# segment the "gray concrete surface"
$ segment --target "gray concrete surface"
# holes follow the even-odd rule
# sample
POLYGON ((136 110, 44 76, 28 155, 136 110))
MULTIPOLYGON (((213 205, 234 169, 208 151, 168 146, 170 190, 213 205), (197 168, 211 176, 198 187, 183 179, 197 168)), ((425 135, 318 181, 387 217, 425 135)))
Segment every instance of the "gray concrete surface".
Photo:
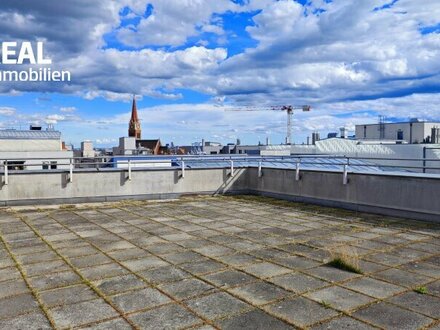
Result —
POLYGON ((70 207, 17 207, 0 210, 0 329, 215 329, 289 329, 300 328, 323 329, 433 329, 440 326, 440 225, 436 224, 339 210, 248 196, 240 197, 194 197, 171 201, 127 201, 115 203, 82 204, 70 207), (344 271, 327 265, 330 260, 338 255, 361 269, 361 274, 344 271))

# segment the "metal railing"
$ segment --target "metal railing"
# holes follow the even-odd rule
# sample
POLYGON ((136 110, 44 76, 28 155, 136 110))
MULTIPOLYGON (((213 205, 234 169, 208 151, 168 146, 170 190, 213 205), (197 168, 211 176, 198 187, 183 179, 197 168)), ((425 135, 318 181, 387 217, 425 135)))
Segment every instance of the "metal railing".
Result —
POLYGON ((328 171, 342 173, 342 181, 344 185, 348 183, 348 173, 383 174, 389 173, 410 175, 415 174, 419 175, 430 171, 427 175, 440 177, 440 159, 433 159, 362 157, 352 157, 328 155, 269 156, 230 155, 226 156, 217 156, 211 155, 205 156, 171 156, 103 156, 92 158, 77 157, 65 158, 26 158, 0 159, 0 173, 3 177, 2 184, 9 185, 9 176, 26 172, 50 173, 55 171, 68 172, 68 182, 72 183, 75 171, 94 171, 113 170, 126 171, 128 175, 127 180, 132 180, 132 171, 145 171, 157 169, 177 169, 181 171, 180 177, 185 178, 185 169, 222 168, 229 169, 229 175, 233 178, 236 169, 253 167, 258 169, 258 177, 262 177, 265 168, 274 168, 291 169, 295 171, 295 180, 299 181, 301 177, 300 172, 304 170, 317 171, 328 171), (433 165, 427 166, 430 161, 433 165))

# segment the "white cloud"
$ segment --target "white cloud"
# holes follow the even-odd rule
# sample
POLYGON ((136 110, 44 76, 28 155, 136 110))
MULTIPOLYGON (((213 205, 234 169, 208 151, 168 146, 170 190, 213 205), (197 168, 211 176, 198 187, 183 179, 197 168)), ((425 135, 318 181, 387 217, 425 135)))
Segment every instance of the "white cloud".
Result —
MULTIPOLYGON (((76 0, 60 5, 52 6, 43 1, 22 1, 4 0, 0 6, 7 15, 0 14, 0 38, 5 39, 46 39, 48 55, 54 58, 55 67, 72 70, 73 81, 70 85, 54 84, 1 84, 0 92, 47 91, 80 95, 87 99, 102 97, 114 101, 130 101, 133 93, 147 97, 175 100, 184 97, 181 90, 189 89, 207 94, 214 99, 245 104, 313 104, 314 110, 309 114, 300 114, 304 120, 296 126, 305 130, 316 129, 333 129, 347 121, 349 125, 362 120, 376 120, 373 112, 346 120, 350 112, 374 110, 397 117, 422 116, 426 118, 440 118, 437 94, 440 84, 440 33, 420 34, 420 28, 438 25, 440 14, 439 0, 425 0, 422 5, 414 0, 399 0, 390 8, 374 11, 391 1, 387 0, 355 1, 337 1, 312 0, 304 7, 292 0, 247 0, 243 7, 226 0, 213 1, 195 0, 123 0, 103 3, 96 1, 76 0), (258 46, 228 58, 227 45, 213 49, 208 40, 198 40, 199 47, 182 46, 190 38, 209 31, 225 38, 232 38, 217 14, 240 11, 259 10, 253 20, 256 24, 246 29, 258 46), (116 48, 102 48, 105 44, 104 35, 117 30, 121 23, 120 10, 128 5, 132 10, 126 17, 141 19, 137 27, 123 27, 113 38, 140 50, 120 50, 116 48), (144 17, 147 2, 153 5, 153 16, 144 17), (419 92, 433 92, 425 97, 419 92), (343 118, 336 114, 347 114, 343 118)), ((177 135, 169 125, 166 131, 161 131, 164 122, 184 126, 195 136, 214 133, 218 136, 230 136, 230 130, 237 130, 236 134, 271 132, 283 133, 285 118, 282 114, 234 114, 213 112, 204 105, 185 106, 196 108, 197 120, 191 119, 187 111, 178 112, 172 107, 164 107, 162 111, 145 113, 144 121, 157 126, 156 134, 177 135), (218 121, 226 127, 213 126, 218 121)), ((100 123, 91 121, 87 125, 108 129, 109 123, 117 122, 122 132, 126 131, 127 113, 122 117, 102 118, 100 123)), ((53 121, 76 121, 74 114, 60 110, 66 118, 46 118, 53 121)))
POLYGON ((139 9, 138 16, 141 20, 137 26, 128 26, 120 29, 117 35, 119 40, 127 45, 135 47, 142 47, 147 45, 166 46, 178 46, 184 44, 189 37, 200 34, 200 31, 213 32, 221 35, 224 32, 220 26, 211 24, 211 16, 215 13, 223 13, 229 10, 238 10, 239 6, 228 0, 205 1, 203 0, 151 0, 147 2, 152 5, 152 11, 151 15, 147 17, 143 17, 145 6, 141 6, 142 2, 138 2, 134 5, 139 9))
POLYGON ((46 124, 55 124, 61 121, 65 120, 65 116, 60 115, 56 114, 54 114, 46 116, 45 120, 46 124))
POLYGON ((77 110, 76 107, 60 107, 60 112, 67 113, 72 113, 76 111, 77 110))
POLYGON ((16 109, 12 107, 0 107, 0 115, 5 116, 12 116, 16 113, 16 109))

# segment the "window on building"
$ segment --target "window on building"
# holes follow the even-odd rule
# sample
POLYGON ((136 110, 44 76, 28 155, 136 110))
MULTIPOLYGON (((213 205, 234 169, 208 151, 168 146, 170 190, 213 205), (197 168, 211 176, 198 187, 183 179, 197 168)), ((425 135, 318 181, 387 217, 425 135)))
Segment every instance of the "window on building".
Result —
POLYGON ((24 161, 8 161, 8 170, 24 170, 24 161))
POLYGON ((57 162, 55 161, 44 161, 42 164, 42 169, 44 170, 53 169, 57 169, 57 162))
POLYGON ((366 125, 364 125, 363 132, 363 137, 366 138, 367 133, 367 129, 366 125))
POLYGON ((403 132, 400 128, 397 132, 397 140, 403 140, 403 132))

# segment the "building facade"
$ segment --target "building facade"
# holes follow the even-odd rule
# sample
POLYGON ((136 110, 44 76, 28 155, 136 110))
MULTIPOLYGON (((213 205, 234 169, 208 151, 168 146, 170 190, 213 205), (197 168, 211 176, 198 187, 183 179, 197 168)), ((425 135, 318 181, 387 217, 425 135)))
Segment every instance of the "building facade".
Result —
POLYGON ((355 135, 357 140, 387 140, 400 141, 412 144, 417 143, 432 143, 432 129, 440 127, 440 122, 424 122, 413 120, 414 121, 395 123, 382 123, 374 124, 356 125, 356 130, 355 135))
POLYGON ((73 158, 73 151, 65 149, 61 137, 61 132, 57 131, 29 130, 0 130, 0 159, 2 164, 6 161, 10 170, 37 170, 46 169, 50 170, 61 169, 65 169, 69 168, 69 158, 73 158))

